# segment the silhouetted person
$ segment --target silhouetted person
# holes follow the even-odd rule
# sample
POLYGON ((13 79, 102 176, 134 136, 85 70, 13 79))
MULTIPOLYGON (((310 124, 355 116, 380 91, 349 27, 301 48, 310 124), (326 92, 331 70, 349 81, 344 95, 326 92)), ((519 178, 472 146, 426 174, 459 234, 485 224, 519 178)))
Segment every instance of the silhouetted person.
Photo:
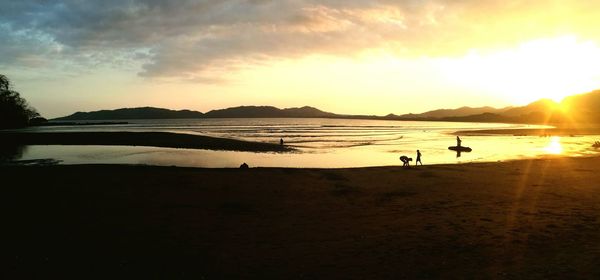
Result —
POLYGON ((400 156, 400 159, 402 163, 403 161, 403 166, 407 167, 410 166, 409 162, 413 159, 406 156, 402 155, 404 156, 400 156))
POLYGON ((457 143, 457 147, 461 147, 462 140, 461 140, 459 136, 457 136, 456 139, 457 143))
POLYGON ((284 141, 281 137, 280 139, 280 145, 283 146, 284 145, 284 141))
POLYGON ((417 150, 417 155, 415 163, 415 165, 418 165, 420 163, 422 165, 423 165, 421 161, 421 155, 420 150, 417 150))

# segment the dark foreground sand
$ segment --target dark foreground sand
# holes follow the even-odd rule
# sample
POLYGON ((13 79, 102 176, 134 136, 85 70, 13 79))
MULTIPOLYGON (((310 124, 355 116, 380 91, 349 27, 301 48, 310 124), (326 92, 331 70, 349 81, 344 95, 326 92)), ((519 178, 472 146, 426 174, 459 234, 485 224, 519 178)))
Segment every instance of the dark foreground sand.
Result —
POLYGON ((555 159, 478 164, 426 166, 415 168, 387 167, 329 170, 303 169, 194 169, 134 166, 90 166, 0 167, 2 181, 0 211, 2 218, 2 273, 5 279, 34 276, 47 279, 55 276, 124 278, 261 279, 401 279, 405 278, 444 279, 600 279, 600 158, 555 159))
POLYGON ((148 146, 178 148, 206 149, 215 150, 245 151, 262 152, 281 152, 292 151, 292 148, 273 143, 268 143, 252 142, 230 139, 197 135, 161 132, 0 132, 0 138, 3 145, 109 145, 148 146))

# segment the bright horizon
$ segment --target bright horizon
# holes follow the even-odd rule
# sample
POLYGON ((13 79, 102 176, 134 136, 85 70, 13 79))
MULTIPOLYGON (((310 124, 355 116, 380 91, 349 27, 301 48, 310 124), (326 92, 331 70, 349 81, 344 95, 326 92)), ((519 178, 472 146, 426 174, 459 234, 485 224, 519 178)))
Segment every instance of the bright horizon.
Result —
POLYGON ((588 92, 600 88, 600 32, 595 27, 600 24, 600 4, 580 1, 506 1, 488 0, 471 4, 466 1, 337 1, 333 0, 269 1, 183 1, 176 4, 166 1, 66 1, 43 2, 26 0, 5 5, 0 13, 0 37, 4 42, 0 50, 0 73, 10 78, 15 88, 45 117, 54 118, 81 111, 147 106, 203 111, 246 105, 263 105, 283 108, 309 106, 334 113, 376 115, 415 113, 444 108, 491 106, 495 107, 518 106, 543 98, 559 101, 566 96, 588 92))

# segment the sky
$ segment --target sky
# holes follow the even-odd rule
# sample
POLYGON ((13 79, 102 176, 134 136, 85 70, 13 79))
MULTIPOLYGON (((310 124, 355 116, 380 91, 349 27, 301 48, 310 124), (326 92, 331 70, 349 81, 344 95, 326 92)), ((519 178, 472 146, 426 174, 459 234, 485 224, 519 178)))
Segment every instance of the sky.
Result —
POLYGON ((0 0, 0 73, 9 77, 15 89, 46 117, 57 117, 80 111, 148 106, 176 109, 209 110, 244 105, 270 105, 282 108, 308 105, 334 113, 375 115, 414 113, 441 108, 523 105, 541 98, 559 100, 565 96, 600 89, 600 12, 600 1, 556 0, 523 1, 509 0, 379 0, 114 0, 92 1, 68 0, 0 0))

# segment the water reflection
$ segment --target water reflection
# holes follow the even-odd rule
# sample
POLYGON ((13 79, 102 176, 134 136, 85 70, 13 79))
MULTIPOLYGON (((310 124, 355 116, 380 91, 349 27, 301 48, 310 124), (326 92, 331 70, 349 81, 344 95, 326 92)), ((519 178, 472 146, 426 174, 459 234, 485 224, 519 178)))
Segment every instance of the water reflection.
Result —
POLYGON ((552 136, 554 137, 551 137, 550 142, 544 149, 547 153, 557 155, 561 154, 563 152, 563 148, 561 144, 561 137, 556 136, 552 136))
POLYGON ((500 124, 417 122, 376 121, 368 120, 301 119, 213 119, 207 120, 166 120, 132 121, 130 125, 97 127, 47 127, 35 128, 35 132, 54 131, 120 131, 139 132, 144 131, 188 133, 278 144, 282 138, 286 145, 298 149, 297 153, 281 154, 237 152, 147 147, 105 146, 32 146, 25 150, 22 157, 15 155, 22 162, 44 159, 56 159, 65 164, 136 164, 169 165, 197 167, 239 167, 243 161, 254 167, 317 167, 329 168, 400 165, 399 156, 404 155, 415 158, 417 149, 423 153, 423 164, 482 162, 540 157, 550 154, 559 154, 569 156, 581 156, 597 154, 600 150, 589 148, 598 136, 562 137, 516 136, 512 135, 468 136, 463 139, 474 152, 457 151, 449 152, 448 147, 456 143, 453 132, 459 130, 533 128, 528 126, 500 124))
POLYGON ((2 144, 4 145, 0 145, 0 163, 4 163, 9 162, 20 159, 26 151, 27 150, 27 146, 11 144, 2 144))
MULTIPOLYGON (((32 153, 31 148, 37 146, 30 146, 10 144, 9 145, 5 144, 5 145, 0 146, 0 165, 18 165, 22 166, 26 165, 33 166, 41 166, 56 165, 61 163, 63 161, 51 157, 49 158, 40 158, 39 155, 34 152, 34 157, 27 156, 32 153)), ((59 157, 61 155, 56 155, 59 157)))
POLYGON ((143 164, 169 166, 210 167, 239 167, 242 162, 246 162, 252 167, 299 167, 332 168, 401 165, 398 156, 403 154, 414 158, 414 151, 421 149, 424 165, 446 163, 485 162, 539 157, 550 153, 571 156, 583 156, 597 154, 597 150, 589 148, 590 139, 582 137, 572 137, 551 139, 536 137, 471 137, 473 153, 462 153, 458 159, 454 153, 448 153, 447 148, 438 143, 419 143, 418 146, 407 145, 399 149, 393 150, 378 146, 365 146, 341 149, 307 150, 297 153, 284 154, 276 153, 261 153, 183 149, 149 147, 107 146, 42 146, 36 145, 28 147, 19 162, 27 163, 42 159, 57 159, 63 164, 143 164))

